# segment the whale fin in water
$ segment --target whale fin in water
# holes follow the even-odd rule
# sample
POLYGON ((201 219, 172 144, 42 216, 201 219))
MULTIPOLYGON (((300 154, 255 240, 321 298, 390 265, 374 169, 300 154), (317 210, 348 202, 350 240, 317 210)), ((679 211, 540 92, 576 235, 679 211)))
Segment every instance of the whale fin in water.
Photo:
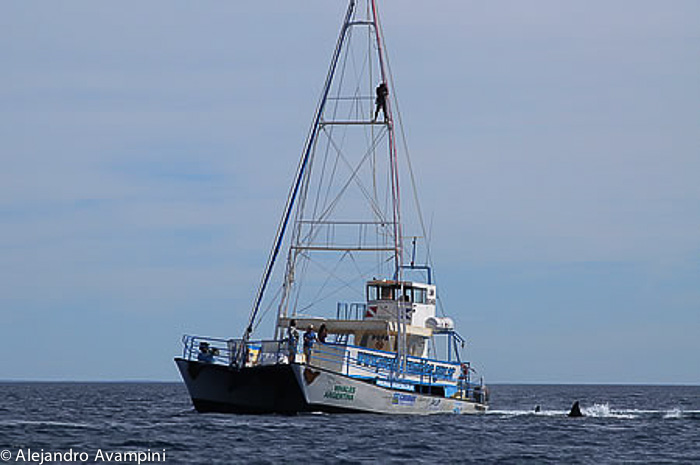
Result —
POLYGON ((569 413, 568 414, 569 417, 582 417, 584 416, 580 409, 579 401, 575 401, 569 413))

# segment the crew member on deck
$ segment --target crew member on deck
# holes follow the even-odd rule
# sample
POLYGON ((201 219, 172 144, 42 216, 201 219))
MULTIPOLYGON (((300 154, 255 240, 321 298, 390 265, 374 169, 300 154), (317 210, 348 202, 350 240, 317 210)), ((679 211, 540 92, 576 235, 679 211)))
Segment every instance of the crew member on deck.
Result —
POLYGON ((311 351, 315 342, 317 338, 314 329, 314 325, 309 325, 306 331, 303 336, 303 348, 305 356, 306 363, 309 363, 310 359, 311 351))
POLYGON ((211 351, 208 343, 203 341, 199 345, 199 350, 197 358, 198 361, 206 363, 212 363, 214 360, 214 356, 213 351, 211 351))
POLYGON ((326 326, 324 322, 320 327, 319 329, 318 336, 318 341, 325 344, 328 333, 327 327, 326 326))
POLYGON ((296 323, 294 319, 291 319, 288 326, 287 331, 287 343, 289 362, 293 363, 295 360, 298 344, 299 336, 298 332, 296 328, 296 323))

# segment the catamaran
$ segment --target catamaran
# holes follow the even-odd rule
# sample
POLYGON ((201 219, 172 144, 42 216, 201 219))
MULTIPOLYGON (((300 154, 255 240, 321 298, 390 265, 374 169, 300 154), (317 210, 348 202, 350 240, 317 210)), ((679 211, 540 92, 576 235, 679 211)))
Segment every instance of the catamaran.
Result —
POLYGON ((454 321, 442 313, 430 257, 429 238, 421 213, 386 52, 376 0, 350 0, 315 114, 243 335, 232 339, 184 335, 182 356, 174 358, 196 408, 199 412, 265 413, 334 412, 364 412, 392 414, 477 413, 486 411, 489 393, 471 363, 461 358, 466 340, 455 330, 454 321), (273 334, 265 340, 253 336, 266 317, 272 320, 273 334), (415 193, 402 203, 400 187, 406 181, 415 193), (412 216, 406 213, 409 203, 418 214, 412 216), (416 234, 403 236, 407 228, 415 228, 416 234), (417 262, 419 253, 424 253, 426 260, 417 262))

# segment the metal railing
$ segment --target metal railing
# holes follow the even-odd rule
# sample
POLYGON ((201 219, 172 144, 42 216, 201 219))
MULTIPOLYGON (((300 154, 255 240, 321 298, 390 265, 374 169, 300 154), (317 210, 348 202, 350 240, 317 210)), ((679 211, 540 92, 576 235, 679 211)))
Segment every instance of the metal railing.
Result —
POLYGON ((472 382, 471 375, 473 369, 466 363, 467 371, 462 373, 462 364, 415 357, 408 357, 409 373, 401 373, 401 364, 394 353, 348 345, 326 344, 316 344, 313 349, 308 364, 313 367, 329 370, 356 378, 373 379, 376 384, 389 388, 414 390, 418 392, 434 393, 441 388, 444 396, 476 401, 484 403, 486 395, 482 380, 478 383, 472 382), (456 371, 450 376, 436 374, 436 367, 453 367, 456 371), (368 363, 367 356, 379 356, 379 363, 368 363))
POLYGON ((183 359, 229 366, 244 366, 249 367, 282 364, 287 364, 291 362, 306 363, 312 367, 326 370, 354 378, 370 380, 384 387, 430 393, 442 389, 445 396, 450 396, 478 401, 483 401, 485 393, 483 383, 475 383, 471 381, 472 368, 467 365, 466 373, 461 371, 462 364, 408 356, 407 371, 401 372, 402 366, 395 353, 346 344, 323 343, 317 342, 311 350, 308 361, 299 347, 290 347, 287 340, 264 340, 248 341, 245 352, 240 350, 241 339, 226 339, 186 335, 183 338, 183 359), (239 354, 245 354, 246 360, 244 364, 238 364, 236 358, 239 354))
POLYGON ((363 320, 367 307, 366 303, 346 302, 338 302, 337 305, 336 319, 341 320, 363 320))
POLYGON ((240 350, 240 346, 243 342, 242 339, 224 339, 208 337, 185 335, 183 339, 183 358, 192 361, 199 361, 231 366, 237 365, 237 357, 244 353, 246 358, 244 366, 270 365, 289 362, 289 352, 286 341, 266 340, 247 340, 245 352, 240 350))
POLYGON ((220 364, 228 365, 232 355, 229 348, 227 340, 215 338, 207 337, 185 335, 182 340, 184 345, 183 350, 183 358, 187 360, 194 360, 220 364))

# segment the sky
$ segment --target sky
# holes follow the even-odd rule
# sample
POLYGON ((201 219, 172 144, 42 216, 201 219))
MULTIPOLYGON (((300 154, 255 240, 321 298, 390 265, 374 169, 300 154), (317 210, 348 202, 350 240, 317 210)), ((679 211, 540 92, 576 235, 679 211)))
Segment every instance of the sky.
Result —
MULTIPOLYGON (((0 380, 178 380, 173 358, 181 353, 183 333, 237 338, 242 332, 315 107, 346 6, 345 1, 309 0, 302 2, 73 1, 48 2, 30 1, 0 3, 0 335, 7 349, 0 362, 0 380)), ((468 341, 467 356, 489 382, 700 384, 700 117, 700 3, 693 0, 493 1, 438 0, 430 2, 386 0, 380 6, 393 77, 424 209, 431 226, 433 257, 442 303, 468 341)))

